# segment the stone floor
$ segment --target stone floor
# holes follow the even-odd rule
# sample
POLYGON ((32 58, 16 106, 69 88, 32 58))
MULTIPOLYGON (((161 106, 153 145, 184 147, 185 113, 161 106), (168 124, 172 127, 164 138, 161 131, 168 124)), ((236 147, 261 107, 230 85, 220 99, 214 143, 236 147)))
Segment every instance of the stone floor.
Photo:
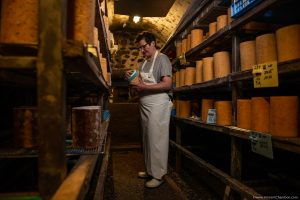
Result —
POLYGON ((135 150, 126 151, 113 151, 111 154, 111 161, 108 172, 105 190, 105 200, 185 200, 218 199, 204 189, 202 194, 197 193, 190 188, 187 183, 180 179, 178 175, 170 170, 169 174, 164 177, 165 182, 159 187, 154 189, 149 189, 144 187, 145 180, 137 177, 137 171, 144 171, 143 158, 141 151, 135 150))

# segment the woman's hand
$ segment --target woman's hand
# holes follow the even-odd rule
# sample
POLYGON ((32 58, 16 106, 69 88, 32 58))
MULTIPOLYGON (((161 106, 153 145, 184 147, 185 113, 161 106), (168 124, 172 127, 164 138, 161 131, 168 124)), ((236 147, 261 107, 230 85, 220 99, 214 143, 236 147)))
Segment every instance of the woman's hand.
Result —
POLYGON ((134 70, 128 70, 125 72, 124 79, 128 80, 131 75, 133 74, 134 70))

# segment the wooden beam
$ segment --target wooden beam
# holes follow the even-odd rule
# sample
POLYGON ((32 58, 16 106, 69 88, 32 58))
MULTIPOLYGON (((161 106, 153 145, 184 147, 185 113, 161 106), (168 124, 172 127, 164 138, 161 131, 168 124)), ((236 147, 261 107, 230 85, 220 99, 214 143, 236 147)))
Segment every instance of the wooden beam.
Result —
POLYGON ((44 0, 39 2, 39 15, 39 47, 37 67, 38 89, 38 112, 39 110, 38 126, 40 139, 39 152, 39 191, 42 199, 46 200, 50 199, 65 178, 66 174, 65 143, 65 108, 66 110, 65 101, 65 83, 63 71, 62 42, 63 38, 62 17, 65 11, 64 2, 66 0, 44 0))
POLYGON ((0 68, 3 69, 34 69, 36 68, 36 64, 37 58, 35 57, 29 57, 5 56, 0 56, 0 68))
POLYGON ((85 199, 85 197, 88 191, 92 176, 98 156, 99 155, 88 155, 84 156, 81 156, 79 160, 71 172, 59 188, 51 199, 52 200, 81 200, 85 199))

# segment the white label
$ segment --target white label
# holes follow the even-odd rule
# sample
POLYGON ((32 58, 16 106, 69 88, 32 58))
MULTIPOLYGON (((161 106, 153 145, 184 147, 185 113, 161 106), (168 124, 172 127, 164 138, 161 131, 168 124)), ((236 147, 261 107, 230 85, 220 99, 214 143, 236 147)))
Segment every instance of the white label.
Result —
POLYGON ((216 109, 209 109, 208 112, 207 119, 207 123, 210 124, 215 124, 216 122, 216 109))
POLYGON ((272 139, 270 134, 261 133, 255 132, 251 132, 249 136, 249 138, 251 141, 251 146, 252 152, 254 152, 263 156, 273 159, 273 158, 272 139))

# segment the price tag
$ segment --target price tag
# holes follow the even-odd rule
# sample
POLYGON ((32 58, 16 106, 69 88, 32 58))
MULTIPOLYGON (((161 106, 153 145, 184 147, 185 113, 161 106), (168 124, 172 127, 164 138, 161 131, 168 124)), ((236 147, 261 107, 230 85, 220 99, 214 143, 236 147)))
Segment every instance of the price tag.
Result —
POLYGON ((208 112, 207 119, 207 123, 210 124, 215 124, 216 122, 216 109, 209 109, 208 112))
POLYGON ((255 65, 254 64, 252 74, 253 72, 253 78, 254 88, 271 87, 278 87, 278 78, 277 61, 273 61, 275 62, 262 63, 262 64, 255 65))
POLYGON ((256 132, 251 132, 249 136, 249 138, 251 141, 251 146, 252 152, 254 152, 263 156, 273 159, 273 155, 272 142, 271 135, 269 134, 260 133, 256 132))

